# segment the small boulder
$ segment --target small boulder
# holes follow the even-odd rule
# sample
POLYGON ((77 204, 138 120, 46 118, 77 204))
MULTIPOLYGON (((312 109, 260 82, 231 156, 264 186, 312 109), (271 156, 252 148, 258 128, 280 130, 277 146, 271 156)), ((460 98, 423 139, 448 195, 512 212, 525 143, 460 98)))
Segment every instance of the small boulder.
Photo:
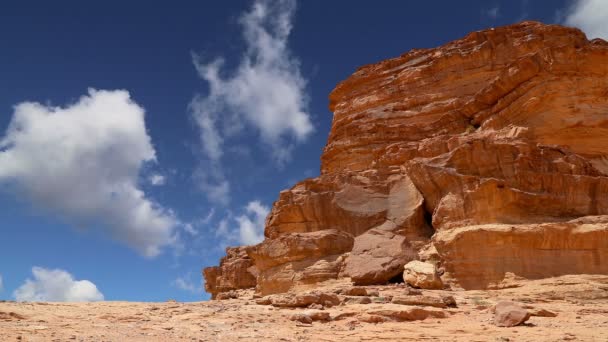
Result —
POLYGON ((441 296, 441 297, 446 306, 450 308, 456 308, 457 306, 456 300, 455 300, 453 296, 447 295, 446 295, 441 296))
POLYGON ((520 305, 514 302, 508 301, 501 301, 494 306, 492 310, 494 313, 494 321, 495 325, 502 327, 511 327, 519 325, 523 323, 529 319, 530 315, 526 309, 520 305))
POLYGON ((414 260, 406 264, 404 268, 403 278, 406 283, 416 288, 429 289, 443 289, 443 283, 434 264, 414 260))
POLYGON ((302 313, 298 313, 294 314, 289 317, 290 320, 295 321, 306 324, 312 324, 313 321, 330 321, 330 315, 328 312, 312 310, 308 310, 302 313))
POLYGON ((313 320, 311 317, 305 314, 299 313, 291 315, 290 318, 290 320, 295 321, 306 324, 312 324, 313 320))
POLYGON ((330 316, 329 312, 323 311, 312 310, 308 310, 303 313, 308 316, 314 321, 328 321, 330 320, 330 316))

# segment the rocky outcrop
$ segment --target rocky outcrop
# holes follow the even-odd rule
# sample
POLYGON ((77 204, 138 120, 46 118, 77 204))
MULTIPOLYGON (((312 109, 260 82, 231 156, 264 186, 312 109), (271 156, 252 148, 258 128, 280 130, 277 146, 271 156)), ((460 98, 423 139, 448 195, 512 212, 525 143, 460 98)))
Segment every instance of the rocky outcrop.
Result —
POLYGON ((255 287, 258 270, 254 265, 252 259, 246 254, 250 247, 238 247, 230 248, 226 248, 226 256, 221 259, 220 266, 204 268, 203 275, 205 279, 205 290, 212 295, 212 298, 215 299, 219 293, 230 293, 235 290, 255 287))
MULTIPOLYGON (((330 109, 335 113, 329 138, 321 158, 321 176, 303 181, 280 193, 266 221, 265 241, 245 251, 257 271, 256 290, 262 294, 285 292, 300 286, 338 279, 363 285, 399 282, 406 263, 420 259, 431 262, 444 272, 442 281, 451 287, 484 288, 501 282, 507 276, 538 278, 573 273, 607 273, 608 214, 608 43, 598 39, 589 41, 579 29, 525 22, 476 32, 437 48, 414 50, 395 58, 362 67, 330 93, 330 109)), ((209 289, 216 292, 221 288, 238 288, 235 281, 230 272, 242 272, 243 267, 227 267, 232 263, 224 260, 219 267, 205 272, 209 289)))
POLYGON ((275 239, 268 239, 250 249, 249 254, 255 262, 259 272, 257 282, 259 293, 263 295, 274 293, 285 292, 295 285, 314 284, 323 281, 336 278, 341 268, 343 255, 352 249, 354 241, 352 234, 332 229, 306 233, 286 233, 275 239))
POLYGON ((529 225, 501 225, 495 224, 463 227, 438 232, 432 239, 449 277, 453 277, 457 284, 465 289, 482 289, 498 285, 508 272, 527 279, 538 279, 571 274, 608 274, 608 217, 587 217, 567 222, 529 225))

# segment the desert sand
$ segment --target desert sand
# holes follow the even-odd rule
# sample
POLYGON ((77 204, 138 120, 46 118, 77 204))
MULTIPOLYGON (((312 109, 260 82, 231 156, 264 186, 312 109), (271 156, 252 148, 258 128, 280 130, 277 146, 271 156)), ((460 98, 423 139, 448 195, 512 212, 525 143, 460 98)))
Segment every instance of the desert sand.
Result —
MULTIPOLYGON (((451 295, 456 301, 456 308, 439 308, 382 303, 392 296, 410 296, 407 285, 401 284, 365 287, 369 292, 378 291, 378 296, 370 296, 371 304, 342 304, 312 311, 329 313, 330 319, 307 324, 290 320, 295 313, 312 312, 307 308, 282 308, 257 304, 252 292, 243 291, 237 299, 184 303, 170 301, 158 303, 114 302, 79 303, 34 303, 0 302, 0 341, 271 341, 402 341, 406 340, 429 341, 608 341, 608 276, 594 275, 577 275, 528 281, 518 280, 504 283, 504 289, 475 291, 422 290, 422 295, 433 297, 451 295), (532 316, 524 325, 507 328, 497 327, 493 320, 492 305, 501 300, 512 300, 525 306, 531 314, 554 315, 555 317, 532 316), (446 313, 446 318, 429 318, 422 320, 397 322, 390 320, 391 313, 412 308, 418 308, 446 313), (387 322, 369 323, 369 313, 383 311, 389 316, 387 322)), ((338 284, 331 288, 322 289, 329 292, 346 285, 338 284)), ((341 299, 353 297, 340 296, 341 299)))

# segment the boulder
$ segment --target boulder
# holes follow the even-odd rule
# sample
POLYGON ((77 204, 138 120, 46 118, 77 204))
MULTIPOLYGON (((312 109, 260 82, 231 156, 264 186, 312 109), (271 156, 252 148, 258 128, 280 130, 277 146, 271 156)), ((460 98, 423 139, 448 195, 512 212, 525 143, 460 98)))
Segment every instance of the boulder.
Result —
POLYGON ((405 265, 403 273, 403 278, 406 283, 416 288, 427 289, 442 289, 444 285, 438 273, 436 268, 433 264, 415 260, 405 265))
POLYGON ((520 305, 516 303, 508 301, 502 301, 493 306, 494 318, 494 324, 501 327, 511 327, 516 326, 522 324, 527 321, 531 317, 527 310, 520 305))

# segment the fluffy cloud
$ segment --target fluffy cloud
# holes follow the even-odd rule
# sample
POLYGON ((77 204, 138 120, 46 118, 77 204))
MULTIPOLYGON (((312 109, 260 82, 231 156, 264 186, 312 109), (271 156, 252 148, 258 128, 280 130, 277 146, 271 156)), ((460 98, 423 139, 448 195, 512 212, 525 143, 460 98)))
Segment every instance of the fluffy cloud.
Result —
POLYGON ((252 245, 261 242, 264 238, 264 227, 265 219, 269 212, 269 208, 263 205, 258 201, 253 201, 248 204, 246 208, 246 214, 237 217, 239 236, 241 244, 248 245, 252 245))
POLYGON ((564 22, 567 25, 577 27, 584 31, 589 38, 599 38, 608 39, 608 1, 604 0, 575 0, 571 6, 566 11, 564 22))
POLYGON ((33 267, 32 271, 34 279, 27 279, 24 284, 14 291, 13 295, 17 301, 59 301, 76 302, 99 301, 104 300, 104 296, 97 288, 95 284, 87 280, 75 280, 72 275, 63 270, 57 269, 47 269, 39 267, 33 267))
POLYGON ((0 183, 8 184, 16 194, 23 195, 37 207, 45 211, 59 216, 77 226, 92 226, 103 229, 116 239, 127 244, 146 256, 156 256, 162 247, 175 242, 174 230, 178 222, 171 213, 149 199, 137 186, 140 170, 144 163, 155 161, 155 151, 146 130, 143 109, 130 99, 129 93, 123 90, 107 91, 90 89, 88 93, 76 102, 65 107, 53 107, 31 102, 21 103, 15 106, 12 120, 5 135, 0 141, 0 183))
POLYGON ((270 210, 267 206, 256 200, 248 203, 242 215, 235 217, 226 217, 220 221, 216 230, 216 236, 220 237, 226 245, 234 244, 243 245, 252 245, 261 242, 264 238, 264 232, 265 220, 270 210))
POLYGON ((273 159, 280 164, 289 160, 294 145, 306 139, 314 131, 310 116, 307 111, 308 103, 305 87, 307 82, 300 73, 298 60, 292 56, 288 48, 288 37, 292 28, 292 23, 296 5, 294 0, 283 0, 277 1, 259 0, 254 3, 252 8, 240 18, 246 45, 246 49, 239 64, 232 73, 221 72, 224 62, 222 58, 206 63, 197 56, 192 57, 200 77, 208 83, 209 92, 206 96, 198 95, 192 101, 190 107, 193 117, 199 128, 203 150, 213 170, 203 183, 205 190, 213 193, 210 199, 225 199, 230 185, 221 173, 221 159, 225 151, 225 146, 230 138, 242 132, 246 128, 253 128, 253 132, 266 144, 271 147, 273 159))

